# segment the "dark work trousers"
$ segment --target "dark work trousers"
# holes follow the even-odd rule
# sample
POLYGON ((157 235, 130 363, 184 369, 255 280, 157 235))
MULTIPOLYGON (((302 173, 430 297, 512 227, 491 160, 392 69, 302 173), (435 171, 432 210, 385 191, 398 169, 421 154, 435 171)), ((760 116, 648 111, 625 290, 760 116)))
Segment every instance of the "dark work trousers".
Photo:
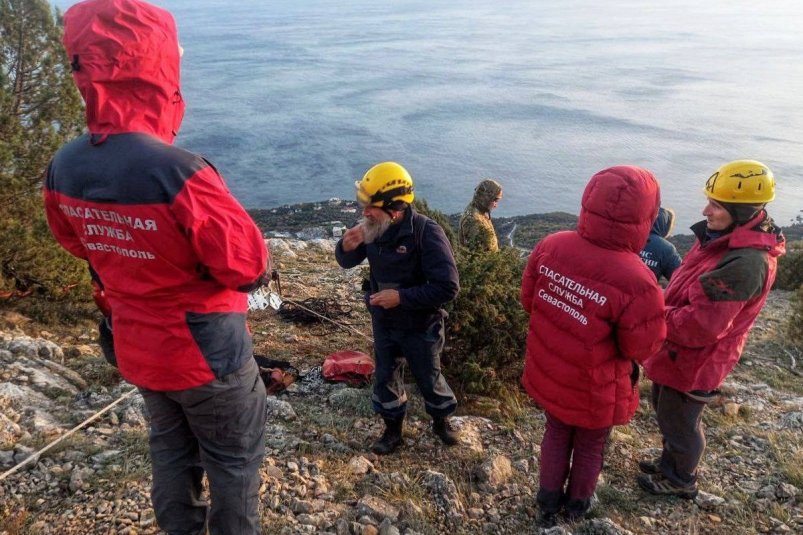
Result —
POLYGON ((201 386, 183 391, 161 392, 140 389, 150 416, 150 447, 153 477, 152 500, 158 525, 170 535, 204 535, 207 527, 211 535, 255 535, 261 533, 258 505, 260 482, 259 468, 265 455, 264 440, 266 417, 266 394, 255 360, 249 359, 239 370, 201 386), (211 503, 211 509, 202 497, 202 478, 205 471, 208 479, 211 503))
MULTIPOLYGON (((540 487, 544 492, 539 492, 539 495, 548 495, 556 498, 564 494, 564 487, 568 477, 568 484, 565 493, 569 500, 588 500, 593 496, 602 467, 605 446, 611 427, 591 429, 568 425, 547 412, 546 417, 546 426, 541 446, 540 467, 540 487)), ((547 512, 557 512, 560 507, 558 503, 538 503, 547 512), (551 510, 554 506, 558 509, 551 510)))
POLYGON ((403 381, 405 358, 419 388, 425 401, 426 412, 434 417, 442 417, 453 413, 457 406, 456 398, 441 372, 440 355, 444 345, 444 320, 440 317, 435 317, 423 330, 394 329, 372 318, 375 356, 375 368, 372 400, 374 411, 385 418, 398 419, 405 417, 407 406, 407 398, 403 381))
POLYGON ((704 451, 706 443, 701 421, 702 413, 706 403, 692 399, 684 393, 664 385, 653 384, 651 400, 656 413, 657 422, 662 435, 663 447, 660 465, 662 473, 668 480, 677 485, 686 486, 696 483, 698 466, 704 451))

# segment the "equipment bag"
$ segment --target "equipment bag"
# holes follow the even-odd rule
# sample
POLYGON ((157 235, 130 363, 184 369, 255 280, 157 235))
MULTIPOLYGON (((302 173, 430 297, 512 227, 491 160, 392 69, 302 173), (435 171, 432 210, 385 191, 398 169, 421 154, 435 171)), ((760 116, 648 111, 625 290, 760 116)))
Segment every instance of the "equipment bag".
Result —
POLYGON ((323 378, 330 381, 345 382, 356 386, 370 383, 375 367, 374 361, 371 356, 361 352, 355 351, 340 351, 331 354, 326 357, 323 366, 323 378))

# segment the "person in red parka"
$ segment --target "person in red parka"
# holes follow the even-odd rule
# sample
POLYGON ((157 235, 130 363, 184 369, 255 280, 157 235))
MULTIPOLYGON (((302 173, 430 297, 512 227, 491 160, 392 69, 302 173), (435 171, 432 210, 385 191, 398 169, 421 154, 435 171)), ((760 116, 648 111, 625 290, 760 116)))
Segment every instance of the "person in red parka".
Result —
POLYGON ((86 260, 103 297, 98 304, 111 316, 115 359, 124 378, 140 388, 150 419, 150 446, 153 476, 152 501, 159 526, 169 534, 206 532, 237 535, 261 533, 258 511, 259 467, 264 456, 265 390, 253 358, 251 337, 246 324, 247 292, 260 284, 267 269, 268 254, 261 232, 229 191, 216 169, 206 159, 172 145, 185 110, 179 87, 180 48, 174 19, 168 11, 138 0, 88 0, 72 6, 64 15, 64 44, 72 66, 74 80, 86 104, 87 133, 61 147, 48 166, 43 194, 48 222, 57 241, 72 254, 86 260), (207 473, 212 509, 203 500, 203 473, 207 473))
POLYGON ((629 422, 638 405, 638 364, 661 347, 665 334, 662 293, 653 274, 640 259, 639 253, 645 244, 660 204, 659 183, 649 171, 635 166, 616 166, 596 173, 585 188, 577 230, 554 233, 539 242, 529 257, 522 281, 521 303, 530 316, 525 365, 522 382, 527 392, 546 413, 546 428, 541 446, 540 469, 540 486, 537 499, 541 512, 539 522, 542 526, 553 526, 562 507, 570 519, 580 518, 590 509, 598 477, 602 468, 604 447, 611 427, 629 422))
POLYGON ((650 493, 677 496, 690 499, 696 497, 698 467, 706 444, 700 417, 705 405, 719 396, 717 390, 738 361, 750 330, 767 297, 775 279, 777 258, 785 252, 785 239, 763 208, 775 197, 775 180, 769 168, 760 162, 749 160, 737 160, 721 166, 707 181, 704 192, 709 201, 702 212, 706 219, 690 227, 698 239, 673 275, 665 295, 666 306, 667 338, 663 348, 645 361, 645 373, 653 382, 652 401, 663 440, 662 456, 658 459, 648 459, 640 461, 639 485, 650 493))

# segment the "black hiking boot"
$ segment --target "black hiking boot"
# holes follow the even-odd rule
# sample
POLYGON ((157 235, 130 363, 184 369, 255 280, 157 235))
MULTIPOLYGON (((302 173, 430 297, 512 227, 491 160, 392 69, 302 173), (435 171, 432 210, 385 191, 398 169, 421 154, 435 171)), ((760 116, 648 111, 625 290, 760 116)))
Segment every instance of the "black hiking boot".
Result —
POLYGON ((539 528, 548 529, 557 526, 558 515, 566 498, 561 491, 549 491, 540 487, 536 497, 536 502, 539 508, 539 512, 535 522, 539 528))
POLYGON ((404 418, 397 419, 383 418, 385 424, 385 428, 381 437, 370 446, 371 451, 378 455, 386 455, 395 451, 402 444, 402 435, 404 418))
POLYGON ((564 506, 564 512, 567 520, 572 522, 577 521, 591 515, 598 502, 598 499, 596 493, 589 498, 585 499, 568 499, 564 506))
POLYGON ((457 445, 460 441, 460 434, 452 425, 448 417, 433 417, 433 432, 440 438, 442 442, 448 446, 452 446, 457 445))

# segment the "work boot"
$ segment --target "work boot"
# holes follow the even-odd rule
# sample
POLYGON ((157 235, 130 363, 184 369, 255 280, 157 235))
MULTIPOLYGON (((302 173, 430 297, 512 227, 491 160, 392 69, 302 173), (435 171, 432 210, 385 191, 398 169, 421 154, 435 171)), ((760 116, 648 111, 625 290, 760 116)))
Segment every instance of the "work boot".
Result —
POLYGON ((686 499, 694 499, 698 493, 698 489, 696 483, 691 483, 687 485, 679 485, 672 482, 661 474, 642 474, 637 477, 637 481, 640 487, 652 494, 661 495, 675 496, 686 499))
POLYGON ((460 439, 459 432, 452 426, 448 417, 433 417, 433 431, 442 441, 442 442, 448 446, 453 446, 459 443, 460 439))
POLYGON ((386 455, 392 453, 401 445, 402 441, 403 423, 404 417, 398 419, 384 418, 385 428, 381 437, 370 446, 371 451, 378 455, 386 455))

